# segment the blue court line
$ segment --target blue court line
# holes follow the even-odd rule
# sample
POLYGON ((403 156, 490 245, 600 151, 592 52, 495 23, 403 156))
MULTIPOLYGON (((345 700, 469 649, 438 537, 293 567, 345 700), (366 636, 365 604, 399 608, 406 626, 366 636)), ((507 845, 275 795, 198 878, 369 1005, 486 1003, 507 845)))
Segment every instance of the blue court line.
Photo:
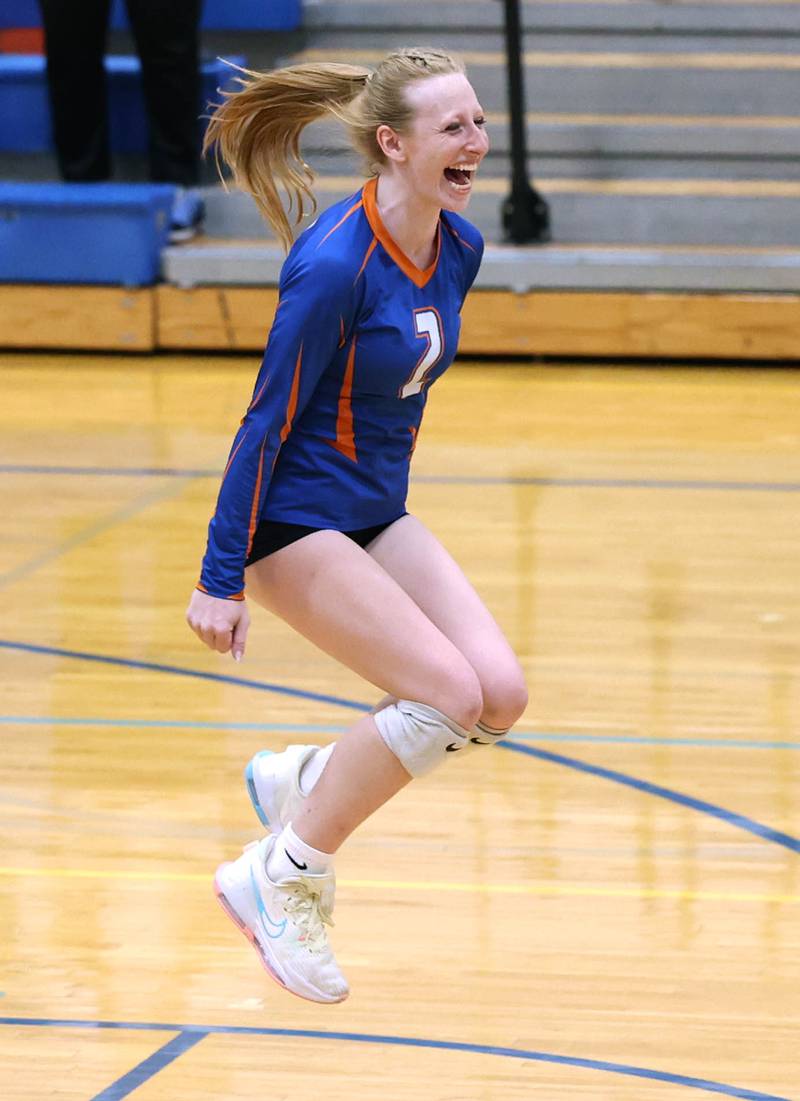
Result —
POLYGON ((90 1101, 120 1101, 184 1053, 199 1043, 207 1033, 200 1031, 183 1031, 166 1042, 163 1046, 109 1086, 93 1097, 90 1101))
POLYGON ((615 744, 676 747, 800 750, 800 742, 780 741, 762 741, 747 739, 708 738, 696 737, 670 737, 623 735, 599 735, 584 733, 568 733, 521 731, 514 729, 513 734, 514 739, 522 738, 539 741, 562 742, 578 742, 592 744, 615 744))
MULTIPOLYGON (((524 485, 548 487, 573 488, 645 489, 790 493, 800 492, 800 482, 759 482, 689 479, 624 479, 583 477, 489 476, 427 475, 420 474, 412 476, 412 481, 425 484, 480 486, 497 485, 524 485)), ((138 477, 164 476, 186 478, 222 477, 222 468, 208 469, 203 468, 191 469, 146 467, 134 468, 90 467, 1 464, 0 473, 87 476, 138 477)))
MULTIPOLYGON (((709 815, 778 845, 800 852, 800 840, 721 807, 623 773, 588 764, 575 759, 509 741, 499 743, 499 748, 510 750, 547 760, 660 797, 709 815)), ((10 641, 0 639, 0 648, 4 648, 37 654, 53 655, 227 683, 323 702, 335 704, 363 712, 368 712, 370 705, 342 698, 324 695, 248 679, 192 670, 180 667, 10 641)))
POLYGON ((11 474, 19 474, 79 476, 144 477, 160 477, 199 478, 222 476, 224 465, 218 469, 158 467, 102 467, 80 466, 58 466, 23 464, 0 464, 0 473, 11 474))
MULTIPOLYGON (((93 1021, 39 1018, 0 1017, 0 1024, 20 1026, 97 1029, 122 1029, 177 1032, 181 1036, 197 1036, 198 1041, 208 1035, 243 1035, 315 1039, 451 1051, 525 1060, 599 1071, 683 1086, 747 1101, 794 1101, 789 1098, 693 1077, 608 1061, 560 1055, 527 1049, 400 1036, 319 1030, 216 1025, 204 1026, 135 1022, 93 1021)), ((118 1101, 125 1093, 99 1094, 91 1101, 118 1101)))
POLYGON ((104 655, 0 639, 0 648, 25 652, 41 655, 49 655, 104 664, 151 671, 236 685, 293 697, 328 703, 361 711, 368 711, 371 705, 342 698, 235 676, 208 672, 171 665, 104 655))
MULTIPOLYGON (((183 720, 159 720, 88 716, 42 716, 0 715, 0 725, 61 726, 157 729, 239 730, 244 731, 302 733, 314 734, 343 733, 348 727, 341 725, 274 722, 254 722, 183 720)), ((650 746, 772 750, 800 750, 800 742, 691 737, 668 737, 536 731, 513 730, 514 741, 520 739, 560 743, 613 744, 650 746)))
POLYGON ((510 485, 570 488, 647 489, 707 491, 730 491, 795 493, 800 492, 800 482, 753 482, 683 479, 625 479, 590 477, 526 477, 431 475, 420 475, 411 480, 424 483, 452 485, 510 485))
POLYGON ((42 725, 90 727, 175 729, 228 731, 233 730, 267 732, 307 733, 311 734, 324 733, 342 734, 349 726, 343 725, 277 723, 174 720, 125 719, 90 717, 61 717, 0 715, 0 725, 42 725))
POLYGON ((184 485, 169 482, 166 487, 140 495, 105 518, 95 522, 61 543, 42 552, 25 562, 0 575, 0 589, 31 574, 44 565, 55 560, 71 550, 106 532, 117 525, 126 521, 152 505, 176 495, 183 490, 184 485))
POLYGON ((508 750, 541 759, 617 783, 709 815, 736 827, 800 854, 800 839, 773 829, 745 816, 729 811, 722 807, 647 781, 642 780, 624 773, 588 763, 548 751, 506 740, 499 743, 496 748, 508 750))

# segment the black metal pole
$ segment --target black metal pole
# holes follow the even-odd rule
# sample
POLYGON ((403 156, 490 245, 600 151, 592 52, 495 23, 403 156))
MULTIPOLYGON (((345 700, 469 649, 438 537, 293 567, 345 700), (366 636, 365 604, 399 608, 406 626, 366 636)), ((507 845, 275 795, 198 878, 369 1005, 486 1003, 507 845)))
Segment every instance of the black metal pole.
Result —
POLYGON ((502 223, 506 239, 518 244, 544 242, 550 240, 550 218, 548 204, 529 182, 527 173, 526 110, 523 73, 519 0, 504 0, 505 14, 505 37, 507 61, 512 173, 510 194, 504 201, 501 208, 502 223))

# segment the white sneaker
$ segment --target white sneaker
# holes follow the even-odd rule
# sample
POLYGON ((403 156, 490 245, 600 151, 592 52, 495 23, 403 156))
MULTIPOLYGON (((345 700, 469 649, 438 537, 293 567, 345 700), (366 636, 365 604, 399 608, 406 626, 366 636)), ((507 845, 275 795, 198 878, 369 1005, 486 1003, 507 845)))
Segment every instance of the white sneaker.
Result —
POLYGON ((245 767, 245 776, 248 792, 256 813, 267 830, 277 834, 296 817, 304 798, 299 783, 300 772, 305 763, 320 747, 312 745, 290 745, 284 752, 276 753, 266 750, 257 753, 245 767))
POLYGON ((332 954, 324 926, 333 924, 321 897, 332 876, 300 875, 277 884, 272 882, 266 872, 266 861, 275 842, 275 836, 271 835, 258 842, 251 843, 237 860, 220 865, 215 876, 215 891, 223 908, 251 942, 268 972, 278 983, 296 995, 316 1002, 333 1003, 342 1001, 349 995, 349 987, 332 954))

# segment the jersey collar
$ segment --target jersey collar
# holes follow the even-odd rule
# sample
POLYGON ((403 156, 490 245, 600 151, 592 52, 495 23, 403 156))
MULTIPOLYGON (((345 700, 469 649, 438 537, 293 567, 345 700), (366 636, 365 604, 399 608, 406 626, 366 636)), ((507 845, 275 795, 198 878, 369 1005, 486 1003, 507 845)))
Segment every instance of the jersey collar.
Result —
POLYGON ((401 249, 390 235, 379 214, 376 197, 377 185, 377 178, 373 177, 365 185, 362 192, 363 203, 366 216, 373 233, 390 257, 411 280, 420 288, 425 287, 434 274, 438 264, 441 248, 441 221, 437 226, 436 248, 434 258, 430 266, 424 270, 417 267, 401 249))

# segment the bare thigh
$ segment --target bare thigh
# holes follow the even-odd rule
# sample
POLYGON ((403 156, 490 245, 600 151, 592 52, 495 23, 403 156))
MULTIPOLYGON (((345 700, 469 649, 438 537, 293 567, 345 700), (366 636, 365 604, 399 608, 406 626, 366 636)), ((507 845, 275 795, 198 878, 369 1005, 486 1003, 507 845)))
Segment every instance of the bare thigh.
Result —
POLYGON ((463 726, 472 727, 483 708, 478 677, 463 654, 377 560, 340 532, 319 530, 249 566, 246 571, 247 595, 280 617, 312 643, 379 688, 399 698, 413 699, 433 706, 463 726))
POLYGON ((426 616, 453 644, 475 670, 480 681, 484 703, 483 718, 489 725, 504 728, 517 720, 527 704, 527 691, 519 662, 498 624, 457 563, 434 535, 415 517, 406 515, 390 526, 368 546, 369 555, 390 575, 426 616))

